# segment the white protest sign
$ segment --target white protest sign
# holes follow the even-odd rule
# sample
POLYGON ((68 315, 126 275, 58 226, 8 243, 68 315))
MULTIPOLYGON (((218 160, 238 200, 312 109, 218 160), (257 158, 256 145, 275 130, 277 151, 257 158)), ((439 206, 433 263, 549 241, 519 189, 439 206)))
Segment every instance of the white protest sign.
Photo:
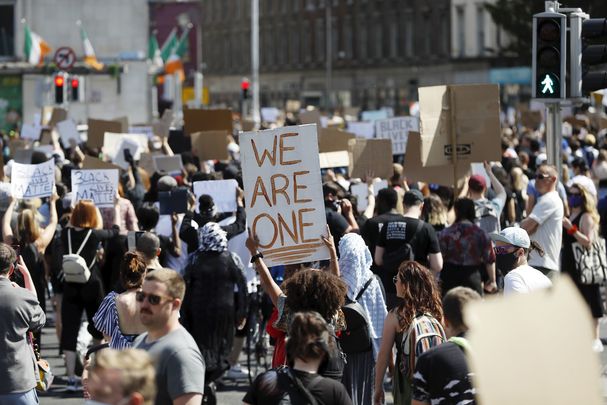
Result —
POLYGON ((280 115, 280 111, 278 108, 274 107, 263 107, 265 108, 261 108, 261 114, 262 120, 266 122, 275 123, 278 119, 280 115))
POLYGON ((154 135, 154 130, 152 126, 130 126, 128 130, 130 134, 145 134, 148 138, 149 139, 153 137, 154 135))
POLYGON ((362 121, 371 122, 378 120, 385 119, 389 117, 388 111, 383 109, 381 110, 363 111, 361 115, 361 117, 362 121))
POLYGON ((40 136, 41 127, 40 125, 36 123, 32 124, 26 124, 25 122, 22 126, 20 134, 20 138, 35 141, 39 140, 40 136))
POLYGON ((320 168, 323 169, 328 168, 345 167, 349 167, 350 161, 349 154, 347 150, 345 151, 340 151, 320 153, 319 158, 320 168))
POLYGON ((110 169, 108 170, 73 170, 71 173, 72 195, 72 205, 81 200, 92 200, 97 207, 113 207, 117 194, 119 175, 118 169, 110 169))
MULTIPOLYGON (((368 206, 368 185, 365 183, 358 183, 351 186, 350 190, 352 195, 356 196, 357 200, 357 207, 359 212, 362 212, 366 210, 368 206)), ((374 194, 375 197, 380 190, 388 187, 388 183, 387 180, 375 179, 372 185, 374 194)))
POLYGON ((182 159, 180 154, 172 156, 156 155, 153 156, 154 165, 157 172, 162 173, 168 173, 181 172, 182 168, 182 159))
POLYGON ((240 137, 243 179, 248 223, 252 231, 259 237, 260 249, 268 266, 323 260, 329 258, 329 252, 320 237, 326 234, 326 221, 319 163, 318 140, 316 124, 307 125, 287 127, 264 131, 242 133, 240 137))
POLYGON ((221 180, 199 181, 193 183, 193 189, 198 205, 198 200, 201 195, 208 195, 212 197, 218 212, 234 212, 237 210, 236 191, 238 185, 237 181, 233 179, 221 180))
POLYGON ((130 140, 139 144, 141 148, 141 152, 148 152, 148 136, 144 134, 115 133, 105 132, 103 140, 103 152, 107 155, 111 157, 115 156, 119 148, 120 144, 122 140, 126 139, 130 140))
POLYGON ((55 163, 52 158, 46 162, 35 165, 13 162, 11 172, 11 193, 13 197, 21 199, 44 197, 52 195, 55 182, 55 163))
POLYGON ((58 122, 56 126, 61 138, 62 143, 64 147, 70 147, 70 140, 74 140, 78 144, 82 141, 76 125, 74 121, 70 119, 58 122))
POLYGON ((348 122, 348 131, 357 135, 358 136, 370 139, 374 138, 374 122, 348 122))
POLYGON ((416 117, 397 117, 388 119, 375 121, 375 130, 376 138, 389 139, 392 141, 392 151, 394 155, 405 154, 409 131, 419 132, 419 119, 416 117))
POLYGON ((124 138, 120 143, 115 154, 112 159, 112 162, 124 169, 128 169, 130 163, 126 161, 125 156, 125 151, 129 150, 131 155, 134 160, 139 160, 142 148, 139 143, 132 139, 124 138))

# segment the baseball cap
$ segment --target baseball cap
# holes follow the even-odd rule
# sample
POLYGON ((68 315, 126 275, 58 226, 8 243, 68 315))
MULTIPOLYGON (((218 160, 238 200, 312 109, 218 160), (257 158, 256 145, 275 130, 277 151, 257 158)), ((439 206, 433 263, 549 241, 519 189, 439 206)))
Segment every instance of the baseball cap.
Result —
POLYGON ((506 243, 517 247, 521 247, 527 249, 530 247, 530 239, 527 233, 524 229, 517 227, 509 227, 504 229, 498 233, 493 233, 489 235, 493 241, 498 241, 506 243))
POLYGON ((165 175, 160 178, 157 183, 158 191, 163 192, 167 191, 171 191, 178 186, 177 180, 171 176, 167 175, 165 175))
POLYGON ((403 199, 403 203, 407 206, 411 206, 415 205, 420 202, 423 202, 424 200, 423 194, 418 190, 416 189, 411 189, 405 193, 403 199))
POLYGON ((485 179, 482 175, 477 174, 470 176, 468 183, 469 188, 475 191, 481 191, 487 187, 485 179))

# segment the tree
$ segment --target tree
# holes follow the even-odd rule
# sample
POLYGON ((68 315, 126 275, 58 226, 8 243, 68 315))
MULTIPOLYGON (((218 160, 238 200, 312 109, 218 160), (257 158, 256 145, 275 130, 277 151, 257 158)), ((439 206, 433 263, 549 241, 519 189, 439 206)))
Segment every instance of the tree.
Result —
MULTIPOLYGON (((485 7, 491 16, 498 28, 508 35, 509 39, 508 44, 503 46, 498 52, 503 56, 507 56, 517 58, 520 62, 530 64, 532 47, 532 15, 545 11, 544 0, 497 0, 492 4, 486 4, 485 7)), ((589 14, 591 18, 603 18, 607 17, 607 1, 603 0, 573 0, 565 4, 561 4, 561 7, 580 8, 585 12, 589 14)))

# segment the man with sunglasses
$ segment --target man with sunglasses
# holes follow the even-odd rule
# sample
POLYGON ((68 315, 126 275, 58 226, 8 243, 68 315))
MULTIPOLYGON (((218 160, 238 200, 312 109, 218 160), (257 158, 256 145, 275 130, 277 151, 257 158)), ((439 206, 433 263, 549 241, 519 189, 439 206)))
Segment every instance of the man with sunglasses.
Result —
POLYGON ((134 341, 134 347, 145 350, 149 353, 155 363, 157 392, 155 404, 160 405, 170 404, 175 405, 201 405, 204 389, 205 363, 194 339, 179 322, 179 313, 185 292, 185 283, 182 277, 175 271, 163 268, 148 273, 143 283, 141 290, 137 292, 136 298, 139 304, 141 321, 148 331, 140 336, 134 341))
POLYGON ((544 164, 538 167, 536 174, 535 188, 541 196, 526 219, 521 222, 520 226, 526 231, 533 241, 537 242, 545 250, 545 255, 541 256, 535 252, 531 252, 529 258, 529 264, 552 279, 558 274, 560 268, 559 263, 559 258, 562 241, 562 222, 564 214, 564 207, 561 199, 556 189, 558 181, 556 167, 544 164))

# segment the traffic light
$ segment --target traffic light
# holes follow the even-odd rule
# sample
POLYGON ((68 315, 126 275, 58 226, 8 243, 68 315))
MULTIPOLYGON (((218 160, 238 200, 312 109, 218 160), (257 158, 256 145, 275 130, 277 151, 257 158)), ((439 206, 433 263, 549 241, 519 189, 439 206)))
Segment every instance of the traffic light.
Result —
POLYGON ((241 82, 242 99, 244 99, 244 100, 248 99, 248 95, 250 84, 248 79, 247 78, 243 78, 241 82))
POLYGON ((586 96, 591 92, 605 88, 607 88, 607 71, 591 71, 592 66, 607 62, 607 18, 589 18, 588 14, 582 13, 571 14, 570 47, 571 62, 570 67, 571 73, 570 84, 571 92, 570 97, 575 98, 586 96))
POLYGON ((65 77, 61 73, 55 75, 54 80, 54 87, 55 103, 58 104, 63 104, 65 100, 65 77))
POLYGON ((545 12, 533 15, 532 62, 532 97, 537 99, 554 100, 558 100, 565 97, 567 46, 566 36, 567 26, 567 18, 564 14, 553 12, 545 12))
POLYGON ((71 98, 70 96, 71 101, 79 101, 80 81, 79 77, 75 76, 70 77, 70 82, 71 98))

